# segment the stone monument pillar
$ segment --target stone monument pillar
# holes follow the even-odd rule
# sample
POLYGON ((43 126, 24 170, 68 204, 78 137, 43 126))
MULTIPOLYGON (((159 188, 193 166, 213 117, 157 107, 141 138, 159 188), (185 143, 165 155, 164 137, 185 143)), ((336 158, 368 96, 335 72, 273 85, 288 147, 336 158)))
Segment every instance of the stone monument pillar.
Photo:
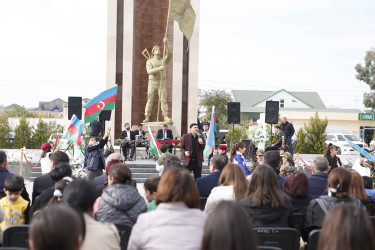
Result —
MULTIPOLYGON (((112 87, 114 83, 119 86, 115 108, 111 118, 112 138, 118 138, 126 121, 133 125, 144 122, 145 117, 145 107, 147 102, 148 74, 146 70, 146 60, 141 52, 146 48, 149 52, 156 45, 163 49, 163 40, 165 33, 168 11, 169 0, 108 0, 107 55, 107 88, 112 87)), ((177 23, 169 19, 168 38, 173 50, 173 55, 166 69, 166 101, 168 105, 169 116, 180 135, 187 133, 189 124, 197 121, 198 75, 199 19, 199 0, 190 0, 196 15, 194 31, 187 51, 187 40, 182 36, 177 23)), ((154 99, 152 112, 150 116, 150 122, 156 121, 158 106, 158 94, 154 99)), ((160 108, 159 119, 163 124, 163 114, 160 108)))

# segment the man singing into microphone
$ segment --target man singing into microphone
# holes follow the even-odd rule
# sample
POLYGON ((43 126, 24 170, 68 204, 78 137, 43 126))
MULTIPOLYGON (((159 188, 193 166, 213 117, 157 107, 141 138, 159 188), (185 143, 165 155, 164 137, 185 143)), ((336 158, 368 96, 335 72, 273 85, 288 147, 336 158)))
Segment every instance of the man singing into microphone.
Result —
POLYGON ((186 134, 182 137, 180 151, 181 149, 181 159, 183 162, 183 164, 188 170, 193 171, 195 180, 201 177, 203 157, 203 153, 205 146, 205 142, 201 135, 200 137, 198 134, 199 129, 197 123, 192 123, 190 126, 190 133, 186 134))

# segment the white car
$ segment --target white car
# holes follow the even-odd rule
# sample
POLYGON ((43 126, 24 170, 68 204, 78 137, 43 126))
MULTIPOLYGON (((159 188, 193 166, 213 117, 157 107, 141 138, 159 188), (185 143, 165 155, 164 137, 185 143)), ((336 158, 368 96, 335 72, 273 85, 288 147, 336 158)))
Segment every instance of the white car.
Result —
MULTIPOLYGON (((69 148, 70 142, 66 139, 63 138, 63 133, 58 133, 58 138, 57 145, 56 149, 61 150, 65 150, 69 148)), ((54 147, 54 145, 56 141, 56 133, 52 133, 54 134, 51 134, 48 140, 48 144, 49 142, 52 146, 52 150, 54 147)))
POLYGON ((365 144, 359 140, 356 136, 351 134, 333 133, 328 133, 327 136, 327 140, 324 142, 328 145, 330 143, 339 147, 339 151, 338 154, 355 154, 358 152, 357 151, 353 149, 349 143, 345 140, 344 136, 349 140, 361 148, 365 147, 365 144))

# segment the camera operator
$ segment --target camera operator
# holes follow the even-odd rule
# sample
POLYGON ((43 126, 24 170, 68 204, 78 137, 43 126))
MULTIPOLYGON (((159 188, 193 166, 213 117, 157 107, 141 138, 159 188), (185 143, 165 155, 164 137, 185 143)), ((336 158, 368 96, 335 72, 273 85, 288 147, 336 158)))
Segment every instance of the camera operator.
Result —
POLYGON ((357 159, 354 163, 352 169, 356 170, 361 176, 366 176, 371 177, 371 168, 374 167, 374 162, 373 162, 364 156, 364 155, 360 154, 361 158, 357 159))

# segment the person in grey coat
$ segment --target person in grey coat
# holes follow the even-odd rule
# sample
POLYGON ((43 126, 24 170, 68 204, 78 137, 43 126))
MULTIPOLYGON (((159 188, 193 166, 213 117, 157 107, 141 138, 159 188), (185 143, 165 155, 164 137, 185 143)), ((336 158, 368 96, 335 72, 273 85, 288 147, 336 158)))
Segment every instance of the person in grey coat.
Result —
POLYGON ((135 223, 139 215, 147 211, 147 206, 145 201, 138 192, 136 188, 132 184, 132 179, 131 170, 124 164, 117 164, 109 169, 108 176, 108 187, 104 190, 99 202, 99 207, 96 215, 96 219, 101 222, 109 222, 117 224, 124 224, 132 227, 135 223))

